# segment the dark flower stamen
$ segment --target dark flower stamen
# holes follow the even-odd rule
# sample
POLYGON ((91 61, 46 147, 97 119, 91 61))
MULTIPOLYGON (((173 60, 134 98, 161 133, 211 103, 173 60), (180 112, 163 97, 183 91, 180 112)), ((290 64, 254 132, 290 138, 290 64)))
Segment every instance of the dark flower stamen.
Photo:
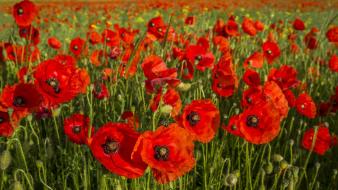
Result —
POLYGON ((169 153, 169 149, 167 147, 163 146, 156 146, 154 147, 155 153, 154 158, 157 160, 161 161, 165 161, 168 160, 169 153))
POLYGON ((193 111, 189 113, 186 118, 188 120, 190 125, 193 126, 194 126, 200 121, 200 117, 198 113, 193 111))
POLYGON ((24 12, 24 10, 20 7, 19 9, 18 7, 17 13, 18 15, 22 15, 24 12))
POLYGON ((6 120, 4 118, 0 117, 0 124, 1 124, 6 120))
POLYGON ((246 122, 247 126, 252 127, 257 127, 259 122, 259 120, 257 116, 253 115, 249 115, 247 118, 246 122))
POLYGON ((60 94, 61 89, 59 88, 59 84, 58 80, 54 78, 51 78, 46 81, 46 83, 54 89, 54 92, 58 94, 59 92, 60 94))
POLYGON ((113 140, 107 139, 105 143, 105 144, 102 145, 103 150, 105 154, 109 154, 116 153, 119 149, 119 144, 118 142, 113 140))
POLYGON ((17 96, 14 98, 13 105, 17 107, 24 106, 25 105, 25 101, 23 97, 19 96, 17 96))
POLYGON ((81 131, 81 127, 79 126, 74 126, 72 129, 73 133, 75 134, 79 134, 81 131))
POLYGON ((73 48, 74 50, 78 50, 80 48, 76 45, 74 45, 73 48))
POLYGON ((200 55, 199 55, 194 58, 198 61, 202 60, 202 56, 200 55))

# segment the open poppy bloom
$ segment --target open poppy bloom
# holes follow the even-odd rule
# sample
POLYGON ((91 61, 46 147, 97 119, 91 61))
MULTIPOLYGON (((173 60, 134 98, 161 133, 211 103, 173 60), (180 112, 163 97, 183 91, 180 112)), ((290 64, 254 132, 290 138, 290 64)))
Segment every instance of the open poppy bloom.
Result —
POLYGON ((317 128, 316 132, 314 128, 311 128, 306 131, 305 132, 302 139, 302 147, 306 149, 307 150, 312 151, 320 155, 324 155, 326 151, 328 151, 332 146, 336 144, 335 139, 335 137, 331 136, 328 128, 322 125, 321 125, 317 128))
POLYGON ((247 85, 251 87, 251 86, 255 87, 260 85, 260 78, 259 74, 255 71, 250 69, 247 69, 244 74, 243 76, 243 80, 247 85))
POLYGON ((317 48, 318 46, 318 42, 316 37, 318 32, 320 31, 318 29, 314 27, 314 28, 310 29, 312 30, 308 32, 304 37, 304 42, 307 48, 311 50, 313 50, 317 48))
POLYGON ((134 30, 125 28, 121 28, 118 24, 115 24, 114 27, 116 31, 118 31, 119 36, 123 43, 128 46, 133 44, 133 42, 136 36, 139 32, 139 30, 134 30))
POLYGON ((187 18, 186 16, 185 23, 187 25, 194 25, 196 21, 196 17, 194 16, 188 16, 187 18))
POLYGON ((240 131, 245 139, 249 142, 255 144, 265 144, 270 142, 278 136, 280 129, 280 120, 281 122, 280 116, 278 112, 272 104, 268 102, 261 102, 261 103, 251 106, 247 109, 241 114, 240 114, 238 123, 240 131))
POLYGON ((78 38, 73 39, 70 44, 70 51, 77 57, 79 57, 85 50, 85 41, 82 39, 78 37, 78 38))
POLYGON ((245 60, 243 65, 244 65, 245 69, 247 67, 257 68, 261 68, 263 65, 264 61, 264 57, 263 53, 259 52, 254 52, 252 55, 245 60))
POLYGON ((197 62, 196 65, 196 69, 197 69, 203 72, 205 69, 214 67, 213 66, 213 63, 215 59, 213 54, 211 52, 207 52, 207 50, 209 45, 208 43, 206 48, 206 46, 198 45, 192 45, 187 47, 186 50, 185 56, 188 62, 193 65, 197 62))
POLYGON ((297 86, 301 83, 299 81, 297 78, 297 71, 294 67, 286 65, 284 65, 279 68, 280 69, 273 68, 269 71, 268 80, 269 81, 273 81, 277 83, 279 85, 282 90, 284 90, 296 87, 297 86))
POLYGON ((300 94, 296 100, 296 109, 298 113, 312 119, 315 118, 316 114, 316 106, 314 102, 311 97, 306 93, 302 93, 304 94, 300 94))
POLYGON ((303 21, 301 19, 297 18, 296 18, 293 23, 293 28, 296 30, 300 30, 301 31, 305 29, 305 25, 303 21))
POLYGON ((101 36, 98 32, 94 31, 87 33, 87 38, 88 38, 90 43, 93 45, 97 44, 101 42, 101 36))
POLYGON ((338 43, 338 26, 333 26, 335 27, 332 27, 329 29, 328 30, 326 33, 326 36, 329 42, 338 43))
POLYGON ((239 137, 243 138, 243 136, 239 128, 240 126, 238 122, 239 122, 239 119, 240 115, 233 115, 235 116, 231 116, 227 125, 223 125, 222 128, 231 134, 239 137))
POLYGON ((218 95, 224 97, 228 97, 233 95, 238 86, 238 80, 235 72, 233 68, 233 63, 232 65, 231 57, 222 57, 219 61, 214 67, 212 71, 212 80, 213 78, 212 85, 212 90, 218 95))
MULTIPOLYGON (((64 132, 71 141, 77 144, 86 144, 89 142, 88 139, 88 133, 90 121, 89 117, 86 116, 82 114, 74 114, 64 120, 64 132)), ((94 133, 94 128, 92 127, 91 135, 95 134, 94 133)))
POLYGON ((254 25, 257 31, 263 31, 264 29, 264 23, 260 22, 262 21, 256 20, 258 21, 255 21, 254 25))
POLYGON ((276 111, 280 114, 280 118, 283 119, 287 117, 289 109, 288 102, 281 88, 276 83, 272 81, 269 81, 265 83, 263 89, 263 93, 264 101, 268 101, 274 106, 276 111))
POLYGON ((24 0, 14 5, 13 10, 13 16, 18 26, 30 26, 37 14, 37 8, 34 3, 28 0, 24 0))
POLYGON ((133 151, 136 142, 140 135, 133 129, 125 123, 107 123, 98 129, 96 133, 92 136, 92 140, 90 146, 91 151, 96 159, 107 169, 111 172, 115 174, 129 178, 136 178, 142 176, 147 166, 141 159, 140 152, 138 151, 134 152, 133 151), (131 158, 132 151, 133 153, 133 158, 131 158))
POLYGON ((46 102, 50 105, 56 105, 67 102, 73 99, 77 95, 86 91, 86 88, 90 82, 88 74, 85 69, 79 69, 74 66, 76 65, 69 64, 65 64, 58 59, 51 59, 43 62, 39 64, 36 68, 34 73, 35 83, 39 92, 42 94, 46 102))
POLYGON ((338 72, 338 56, 336 55, 334 55, 330 58, 329 63, 329 69, 334 72, 338 72))
POLYGON ((203 143, 207 143, 211 141, 214 137, 220 125, 220 115, 219 111, 213 103, 209 100, 193 100, 190 104, 185 107, 181 116, 180 121, 183 127, 189 131, 194 138, 196 140, 203 143))
POLYGON ((103 83, 95 83, 94 86, 93 93, 95 98, 99 99, 100 100, 104 99, 109 97, 109 93, 107 88, 105 84, 103 83))
POLYGON ((168 28, 168 27, 164 22, 161 16, 160 16, 153 18, 148 22, 147 27, 147 33, 155 37, 155 39, 162 40, 166 37, 167 37, 167 40, 173 40, 175 33, 174 29, 171 27, 168 28), (167 31, 168 30, 170 31, 167 31))
POLYGON ((141 151, 141 156, 143 161, 148 164, 151 169, 156 180, 160 183, 167 183, 176 179, 182 176, 191 170, 195 166, 194 151, 194 145, 192 137, 186 129, 179 127, 175 122, 167 127, 162 126, 157 128, 155 132, 149 131, 144 132, 139 139, 134 149, 133 158, 135 157, 135 153, 141 151))
POLYGON ((252 105, 254 105, 262 101, 262 86, 256 86, 258 87, 252 86, 254 87, 250 87, 243 92, 241 102, 241 106, 244 108, 248 107, 252 105))
POLYGON ((30 25, 28 26, 20 26, 19 29, 19 34, 21 38, 24 38, 31 42, 33 43, 31 44, 37 45, 40 41, 40 33, 38 29, 30 25))
POLYGON ((221 51, 223 53, 229 52, 230 50, 230 42, 227 40, 228 39, 222 36, 215 36, 213 39, 213 41, 214 45, 218 47, 219 51, 221 51))
POLYGON ((111 47, 115 46, 119 46, 120 42, 119 34, 111 30, 107 29, 105 29, 102 34, 102 43, 106 44, 106 46, 111 47))
POLYGON ((280 56, 281 52, 279 47, 277 43, 276 42, 266 41, 267 42, 263 43, 262 48, 264 55, 264 56, 269 64, 271 64, 280 56))
POLYGON ((255 36, 257 32, 257 30, 256 30, 254 21, 246 17, 243 19, 242 26, 242 30, 247 34, 251 36, 255 36))
POLYGON ((235 20, 235 18, 231 16, 228 20, 226 24, 225 24, 223 28, 225 38, 226 37, 233 37, 241 35, 239 33, 238 25, 235 20))

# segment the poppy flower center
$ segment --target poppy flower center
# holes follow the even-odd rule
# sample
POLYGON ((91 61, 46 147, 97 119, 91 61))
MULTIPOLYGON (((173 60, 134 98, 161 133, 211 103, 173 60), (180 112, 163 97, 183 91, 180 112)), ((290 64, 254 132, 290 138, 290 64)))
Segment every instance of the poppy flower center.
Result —
POLYGON ((164 161, 168 160, 169 153, 169 149, 167 147, 163 146, 155 146, 154 148, 155 152, 155 155, 154 156, 156 160, 160 161, 164 161))
POLYGON ((300 109, 304 109, 305 107, 305 105, 303 103, 300 107, 302 108, 300 109))
POLYGON ((251 60, 249 60, 248 63, 250 65, 254 62, 251 60))
POLYGON ((22 15, 24 12, 23 7, 22 9, 21 7, 17 9, 17 13, 18 15, 22 15))
POLYGON ((0 117, 0 124, 1 124, 6 120, 4 118, 0 117))
POLYGON ((193 111, 189 113, 186 118, 191 126, 195 126, 200 120, 200 117, 198 113, 193 111))
POLYGON ((53 88, 55 93, 57 94, 60 93, 59 83, 57 79, 53 78, 51 78, 47 80, 46 83, 53 88))
POLYGON ((78 50, 80 48, 76 45, 74 45, 73 48, 74 50, 78 50))
POLYGON ((246 98, 246 99, 248 103, 252 103, 252 99, 249 97, 246 98))
POLYGON ((24 106, 25 102, 24 98, 20 96, 17 96, 14 98, 13 105, 17 107, 24 106))
POLYGON ((125 37, 125 33, 122 33, 121 36, 123 39, 125 37))
POLYGON ((157 28, 158 32, 162 32, 162 28, 158 28, 158 30, 157 28))
POLYGON ((72 129, 73 133, 75 134, 79 134, 81 131, 81 127, 79 126, 74 126, 72 129))
POLYGON ((108 36, 106 39, 107 42, 110 42, 111 40, 108 36))
POLYGON ((233 130, 237 130, 237 126, 236 125, 232 125, 231 128, 233 130))
POLYGON ((246 122, 247 126, 252 127, 257 127, 259 122, 259 120, 257 116, 253 115, 249 115, 247 118, 246 122))
POLYGON ((150 24, 151 27, 154 27, 155 25, 152 21, 150 24))
POLYGON ((272 53, 272 51, 270 50, 268 50, 266 51, 268 55, 271 55, 272 53))
POLYGON ((202 56, 200 55, 199 55, 194 58, 198 61, 202 60, 202 56))
POLYGON ((116 141, 109 139, 107 139, 105 143, 105 144, 102 145, 103 150, 105 154, 109 154, 116 153, 119 149, 119 143, 116 141))

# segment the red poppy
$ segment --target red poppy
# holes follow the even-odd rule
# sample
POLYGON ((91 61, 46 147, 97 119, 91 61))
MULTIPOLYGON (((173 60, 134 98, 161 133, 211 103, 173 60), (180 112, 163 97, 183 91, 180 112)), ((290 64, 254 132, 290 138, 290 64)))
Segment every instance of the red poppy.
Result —
POLYGON ((280 56, 281 52, 279 47, 277 43, 269 41, 266 41, 262 46, 262 51, 263 49, 264 56, 267 60, 269 64, 271 64, 280 56))
POLYGON ((97 44, 101 42, 101 36, 98 32, 94 31, 89 33, 88 34, 89 42, 93 45, 97 44))
POLYGON ((171 115, 174 117, 178 115, 180 111, 182 104, 181 99, 179 93, 175 90, 171 88, 169 88, 162 97, 162 89, 160 89, 156 95, 153 98, 150 103, 150 107, 153 112, 155 112, 157 109, 160 103, 160 102, 162 98, 162 102, 164 105, 168 105, 172 106, 171 115))
POLYGON ((7 110, 0 105, 0 137, 9 137, 13 135, 14 129, 11 123, 11 121, 8 113, 7 110))
POLYGON ((187 25, 194 25, 196 21, 196 17, 194 16, 188 16, 187 18, 186 16, 185 23, 187 25))
POLYGON ((305 29, 305 25, 303 21, 301 19, 297 18, 293 21, 293 28, 296 30, 300 30, 301 31, 305 29))
POLYGON ((300 94, 296 100, 296 109, 298 113, 312 119, 315 118, 316 114, 316 106, 310 95, 307 94, 305 93, 302 94, 300 94))
POLYGON ((222 126, 222 128, 231 134, 236 136, 244 138, 243 137, 243 136, 241 132, 240 131, 239 126, 240 128, 239 123, 239 119, 240 115, 233 115, 235 116, 231 116, 227 125, 222 126))
POLYGON ((180 121, 183 127, 185 128, 191 133, 195 140, 203 143, 207 143, 211 141, 214 137, 219 127, 220 123, 220 115, 219 111, 213 103, 209 100, 194 100, 188 105, 186 105, 181 116, 180 121))
POLYGON ((221 36, 216 36, 213 38, 213 42, 215 46, 217 46, 222 53, 225 53, 230 51, 230 43, 225 37, 221 36))
POLYGON ((269 73, 268 77, 268 81, 273 81, 277 83, 283 91, 287 89, 293 88, 299 85, 300 83, 300 82, 297 78, 297 71, 294 67, 286 65, 282 65, 279 69, 272 68, 269 73))
POLYGON ((255 36, 257 32, 257 30, 256 30, 254 21, 246 17, 244 17, 244 19, 242 23, 242 30, 246 33, 251 36, 255 36))
POLYGON ((244 64, 244 67, 261 68, 263 66, 264 60, 264 54, 260 52, 254 52, 252 55, 245 60, 243 66, 244 64))
POLYGON ((40 41, 40 33, 38 29, 30 25, 28 26, 20 26, 19 29, 19 34, 21 38, 24 38, 31 42, 35 45, 37 45, 40 41))
POLYGON ((94 86, 93 93, 95 98, 99 99, 100 100, 104 99, 109 97, 109 93, 107 88, 105 84, 103 83, 95 83, 94 86))
POLYGON ((264 29, 264 25, 261 21, 257 20, 258 21, 255 21, 254 25, 257 31, 263 31, 264 29))
POLYGON ((241 114, 240 114, 238 123, 240 131, 245 139, 249 142, 255 144, 264 144, 268 143, 277 137, 279 133, 280 129, 280 122, 281 120, 277 110, 276 112, 273 105, 268 102, 262 102, 252 106, 247 109, 241 114))
POLYGON ((109 47, 118 46, 120 45, 120 41, 119 34, 111 30, 107 29, 105 29, 102 34, 102 43, 104 43, 109 47))
POLYGON ((241 106, 244 108, 248 107, 252 105, 258 104, 261 100, 262 102, 262 87, 260 86, 256 86, 258 87, 251 87, 247 89, 243 92, 241 102, 241 106))
MULTIPOLYGON (((86 144, 89 142, 88 139, 88 133, 90 122, 90 118, 82 114, 74 114, 64 120, 64 132, 67 136, 73 143, 80 144, 86 144)), ((95 134, 94 133, 94 128, 92 127, 91 135, 95 134)))
POLYGON ((316 49, 318 46, 318 42, 316 37, 316 33, 317 33, 320 31, 316 28, 312 28, 310 32, 306 34, 304 38, 304 42, 307 48, 311 50, 316 49))
POLYGON ((34 3, 28 0, 24 0, 20 2, 15 4, 13 8, 13 16, 18 26, 30 26, 37 14, 37 8, 34 3))
POLYGON ((335 27, 332 27, 327 31, 326 36, 329 42, 338 43, 338 26, 333 26, 335 27))
POLYGON ((138 141, 134 149, 134 152, 132 156, 134 158, 136 153, 139 151, 141 152, 141 156, 143 161, 148 164, 151 169, 156 180, 160 183, 167 183, 174 180, 188 172, 195 166, 194 151, 194 145, 193 140, 188 131, 183 128, 179 127, 175 122, 167 127, 162 126, 157 128, 155 132, 149 131, 144 132, 138 141))
POLYGON ((71 100, 78 94, 86 91, 86 87, 88 86, 89 82, 89 78, 88 74, 85 70, 81 69, 77 69, 74 64, 63 64, 60 60, 56 59, 51 59, 43 62, 39 64, 36 68, 34 72, 35 84, 40 93, 44 96, 45 100, 51 105, 57 105, 61 103, 67 102, 71 100))
POLYGON ((132 44, 136 36, 139 32, 139 30, 133 30, 125 28, 120 28, 118 24, 115 24, 114 27, 118 32, 119 36, 122 41, 123 42, 128 46, 132 44))
POLYGON ((185 56, 190 64, 195 64, 196 61, 197 63, 196 68, 201 71, 205 71, 205 69, 214 67, 213 66, 214 60, 215 60, 214 56, 211 52, 207 52, 207 51, 209 44, 207 43, 208 44, 203 46, 201 45, 192 45, 187 47, 186 50, 185 56))
POLYGON ((168 32, 167 32, 168 28, 168 27, 164 22, 161 16, 153 18, 149 21, 147 26, 148 26, 147 32, 155 37, 155 39, 159 39, 161 40, 165 38, 167 33, 167 36, 167 40, 171 40, 174 36, 174 32, 175 33, 172 27, 170 27, 168 32))
POLYGON ((225 35, 223 36, 228 37, 230 36, 231 37, 239 36, 239 32, 238 25, 234 19, 230 18, 229 18, 228 22, 224 25, 224 30, 223 28, 225 35))
POLYGON ((269 81, 265 83, 263 89, 263 97, 264 97, 263 101, 268 102, 269 102, 274 106, 276 111, 280 114, 280 118, 282 119, 286 117, 289 111, 288 102, 282 90, 278 85, 278 84, 272 81, 269 81))
POLYGON ((48 45, 54 49, 60 49, 62 45, 60 41, 55 37, 52 37, 48 38, 48 45))
POLYGON ((255 87, 260 85, 260 78, 259 74, 255 71, 251 69, 246 69, 246 70, 243 76, 243 80, 247 85, 251 87, 251 86, 255 87))
POLYGON ((326 151, 327 151, 335 144, 334 141, 334 137, 330 135, 329 130, 328 128, 322 125, 321 125, 317 128, 316 132, 314 128, 311 128, 306 131, 305 132, 302 139, 302 147, 310 151, 312 151, 320 155, 324 155, 326 151))
POLYGON ((289 89, 287 89, 283 91, 284 94, 286 99, 287 99, 289 107, 294 107, 296 104, 296 98, 292 91, 289 89))
POLYGON ((111 172, 115 174, 129 178, 136 178, 142 176, 147 166, 141 159, 140 152, 133 151, 136 142, 140 135, 127 124, 123 123, 107 123, 98 129, 96 133, 92 137, 90 148, 95 158, 107 169, 111 172), (133 152, 133 158, 131 156, 133 152))
POLYGON ((70 44, 70 51, 77 57, 81 55, 85 50, 85 41, 82 39, 78 37, 78 38, 73 39, 70 44))
POLYGON ((127 124, 131 127, 135 129, 138 129, 140 124, 139 119, 133 112, 129 111, 126 111, 122 113, 121 118, 124 120, 126 120, 127 124))
POLYGON ((231 57, 226 57, 224 55, 214 67, 212 71, 212 80, 213 78, 212 85, 212 90, 218 95, 223 97, 227 97, 232 96, 237 88, 238 84, 238 80, 235 72, 233 68, 233 63, 232 65, 231 57))
POLYGON ((334 72, 338 72, 338 56, 336 55, 332 55, 332 56, 329 61, 329 66, 330 70, 334 72))

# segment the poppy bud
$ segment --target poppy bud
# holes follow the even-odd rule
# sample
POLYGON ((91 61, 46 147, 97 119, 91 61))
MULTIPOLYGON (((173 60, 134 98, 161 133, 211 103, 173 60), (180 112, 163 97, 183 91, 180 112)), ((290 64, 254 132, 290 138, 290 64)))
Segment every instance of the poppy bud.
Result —
POLYGON ((283 160, 280 162, 280 170, 283 170, 289 167, 289 165, 287 161, 283 160))
POLYGON ((271 174, 273 171, 273 164, 270 162, 269 162, 265 164, 264 169, 265 173, 267 174, 271 174))
POLYGON ((316 170, 319 170, 321 164, 318 162, 316 162, 315 165, 316 170))
POLYGON ((266 190, 265 186, 262 184, 261 184, 259 188, 259 190, 266 190))
POLYGON ((285 188, 289 186, 290 182, 290 180, 286 178, 285 177, 282 181, 282 186, 285 188))
POLYGON ((230 173, 232 174, 227 175, 225 178, 225 185, 231 187, 232 187, 236 185, 238 181, 238 177, 234 174, 230 173))
POLYGON ((6 150, 2 152, 0 156, 0 169, 2 170, 6 170, 10 164, 12 160, 12 157, 10 151, 6 150))
POLYGON ((24 189, 20 181, 15 181, 13 185, 13 190, 24 190, 24 189))
POLYGON ((185 91, 183 92, 187 91, 191 88, 191 84, 189 83, 185 83, 181 82, 177 87, 178 90, 181 91, 185 91))
POLYGON ((170 114, 173 108, 171 105, 164 105, 160 108, 160 112, 166 114, 170 114))
POLYGON ((43 167, 43 162, 41 160, 37 160, 36 163, 37 168, 39 169, 43 167))
POLYGON ((279 154, 274 154, 273 157, 273 161, 277 162, 281 162, 284 158, 279 154))
POLYGON ((294 140, 292 139, 291 138, 289 142, 290 146, 293 146, 294 144, 294 140))

